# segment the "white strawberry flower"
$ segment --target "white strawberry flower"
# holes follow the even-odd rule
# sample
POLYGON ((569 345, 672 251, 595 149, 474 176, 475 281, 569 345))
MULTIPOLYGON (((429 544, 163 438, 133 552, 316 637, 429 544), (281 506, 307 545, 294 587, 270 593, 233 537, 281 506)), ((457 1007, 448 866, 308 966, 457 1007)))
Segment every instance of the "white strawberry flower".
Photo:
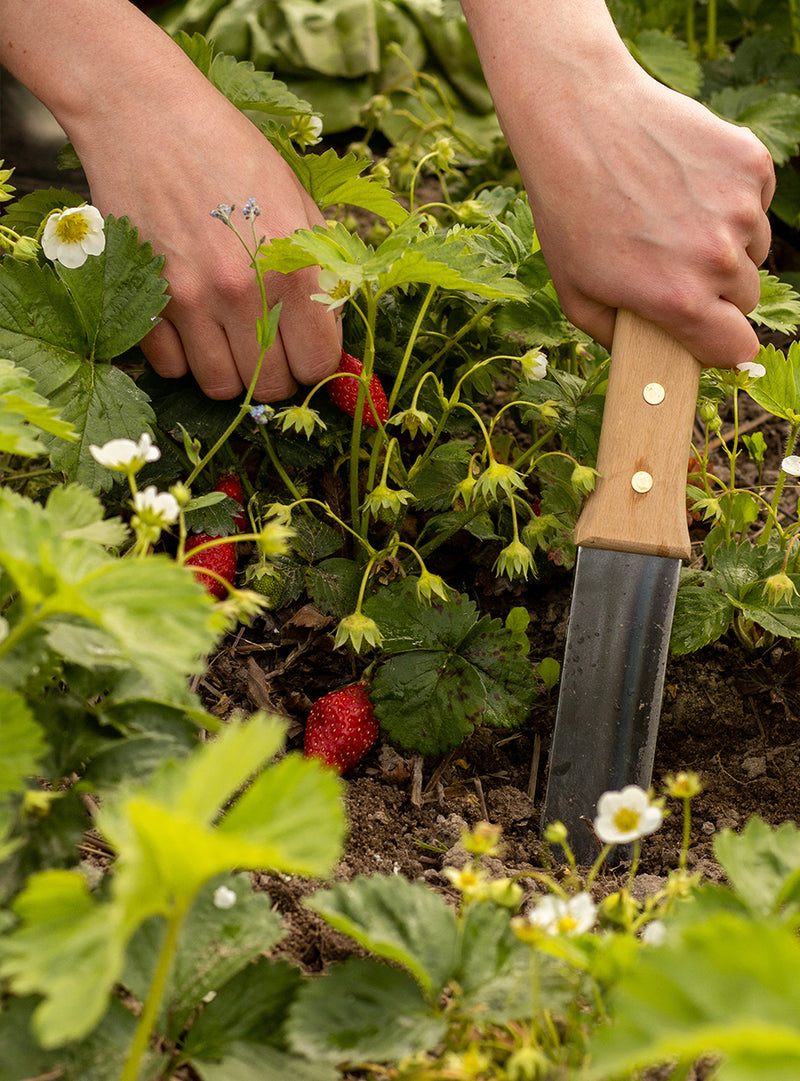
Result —
POLYGON ((354 295, 358 287, 356 282, 340 278, 334 271, 323 269, 319 271, 318 282, 321 292, 312 294, 310 298, 325 305, 329 312, 344 305, 346 301, 354 295))
POLYGON ((133 496, 133 506, 140 519, 147 524, 162 528, 175 523, 178 519, 180 511, 180 506, 177 499, 169 492, 159 492, 154 485, 149 485, 144 490, 135 492, 133 496))
POLYGON ((800 456, 794 455, 790 455, 782 460, 781 469, 788 474, 796 477, 800 477, 800 456))
POLYGON ((599 798, 594 826, 595 832, 604 844, 625 844, 635 841, 659 828, 663 819, 663 812, 656 804, 652 803, 648 793, 637 785, 628 785, 620 791, 607 791, 599 798))
POLYGON ((754 361, 749 362, 742 362, 736 365, 737 370, 746 374, 754 379, 763 377, 766 373, 766 367, 763 365, 754 361))
POLYGON ((126 473, 136 472, 147 463, 157 461, 161 455, 159 448, 152 444, 151 436, 145 432, 140 437, 137 442, 128 438, 121 438, 113 439, 101 446, 93 445, 89 447, 90 452, 98 464, 114 471, 126 473))
POLYGON ((77 268, 83 265, 89 255, 96 256, 104 251, 106 241, 103 216, 96 207, 89 205, 78 207, 71 207, 51 214, 46 221, 41 240, 42 248, 46 257, 71 269, 77 268))
POLYGON ((584 891, 572 897, 564 898, 548 895, 541 899, 528 915, 528 923, 552 935, 562 934, 572 936, 579 935, 588 932, 595 923, 597 912, 597 908, 591 896, 584 891))
POLYGON ((547 373, 547 359, 541 351, 537 350, 530 350, 520 357, 521 369, 525 377, 533 381, 537 381, 543 379, 547 373))

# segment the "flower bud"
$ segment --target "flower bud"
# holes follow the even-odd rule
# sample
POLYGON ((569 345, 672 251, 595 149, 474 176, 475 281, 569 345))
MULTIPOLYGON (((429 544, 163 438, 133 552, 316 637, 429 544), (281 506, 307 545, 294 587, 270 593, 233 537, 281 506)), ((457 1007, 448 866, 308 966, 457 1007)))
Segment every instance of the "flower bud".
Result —
POLYGON ((597 473, 593 468, 579 464, 575 466, 571 475, 571 483, 573 488, 581 495, 588 495, 594 490, 597 473))
POLYGON ((784 602, 791 603, 792 597, 797 593, 797 589, 791 578, 784 572, 779 572, 768 577, 764 583, 763 596, 772 607, 784 602))

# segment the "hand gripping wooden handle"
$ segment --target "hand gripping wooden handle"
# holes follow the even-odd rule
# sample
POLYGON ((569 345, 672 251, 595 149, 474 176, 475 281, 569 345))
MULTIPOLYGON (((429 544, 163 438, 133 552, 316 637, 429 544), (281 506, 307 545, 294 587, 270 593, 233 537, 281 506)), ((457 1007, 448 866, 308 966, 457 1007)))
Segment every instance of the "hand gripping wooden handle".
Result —
POLYGON ((576 524, 575 539, 580 546, 687 559, 690 554, 686 509, 686 476, 698 391, 700 365, 690 353, 662 329, 622 309, 617 315, 597 462, 598 482, 576 524))

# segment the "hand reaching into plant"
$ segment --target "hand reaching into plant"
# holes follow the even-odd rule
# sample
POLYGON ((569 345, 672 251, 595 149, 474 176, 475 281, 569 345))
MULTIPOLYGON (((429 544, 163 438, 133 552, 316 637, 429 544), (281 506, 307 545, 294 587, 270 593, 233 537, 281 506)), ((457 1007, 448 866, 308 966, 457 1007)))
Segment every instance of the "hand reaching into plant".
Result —
MULTIPOLYGON (((242 203, 253 196, 261 209, 257 233, 271 239, 324 221, 315 204, 278 153, 249 120, 220 94, 161 29, 125 0, 0 0, 3 29, 0 60, 50 108, 69 136, 84 166, 94 203, 104 214, 125 215, 166 259, 164 270, 172 298, 161 321, 141 344, 146 355, 160 375, 178 378, 190 369, 205 392, 214 399, 236 397, 251 380, 260 356, 255 324, 263 309, 253 273, 238 238, 209 216, 221 201, 242 203)), ((282 303, 279 335, 265 358, 254 397, 268 402, 289 396, 298 383, 313 384, 336 369, 340 354, 340 337, 335 317, 309 298, 318 286, 314 267, 289 275, 269 274, 265 282, 269 304, 282 303)))
POLYGON ((770 232, 766 211, 775 188, 770 153, 749 130, 723 122, 700 104, 652 80, 629 54, 601 0, 462 0, 500 119, 528 192, 540 242, 564 310, 576 325, 609 347, 617 308, 625 307, 665 328, 707 366, 729 367, 753 359, 759 346, 746 316, 759 299, 758 267, 769 250, 770 232))

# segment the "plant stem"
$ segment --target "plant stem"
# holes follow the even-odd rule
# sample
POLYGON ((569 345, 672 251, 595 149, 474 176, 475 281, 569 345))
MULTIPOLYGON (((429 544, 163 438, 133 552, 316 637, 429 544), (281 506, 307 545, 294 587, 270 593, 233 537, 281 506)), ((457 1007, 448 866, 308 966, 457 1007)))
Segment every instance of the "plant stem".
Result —
POLYGON ((407 342, 403 357, 390 394, 388 403, 390 414, 402 388, 402 384, 407 370, 413 348, 419 333, 423 319, 429 307, 437 285, 431 284, 421 304, 407 342))
POLYGON ((717 0, 708 0, 707 7, 707 26, 705 51, 708 59, 714 59, 717 54, 717 0))
POLYGON ((303 503, 303 498, 286 471, 276 453, 272 440, 265 430, 261 428, 262 437, 270 460, 276 472, 293 498, 302 505, 304 513, 310 516, 310 513, 303 503))
POLYGON ((143 1056, 147 1050, 156 1021, 174 956, 176 952, 181 927, 188 905, 184 902, 177 904, 167 921, 166 935, 159 956, 158 961, 138 1023, 125 1065, 119 1081, 136 1081, 143 1056))
MULTIPOLYGON (((759 545, 766 545, 769 540, 775 525, 776 525, 780 499, 787 474, 781 469, 770 506, 767 522, 759 541, 759 545)), ((800 433, 800 420, 791 423, 784 454, 784 458, 791 456, 800 433)))

